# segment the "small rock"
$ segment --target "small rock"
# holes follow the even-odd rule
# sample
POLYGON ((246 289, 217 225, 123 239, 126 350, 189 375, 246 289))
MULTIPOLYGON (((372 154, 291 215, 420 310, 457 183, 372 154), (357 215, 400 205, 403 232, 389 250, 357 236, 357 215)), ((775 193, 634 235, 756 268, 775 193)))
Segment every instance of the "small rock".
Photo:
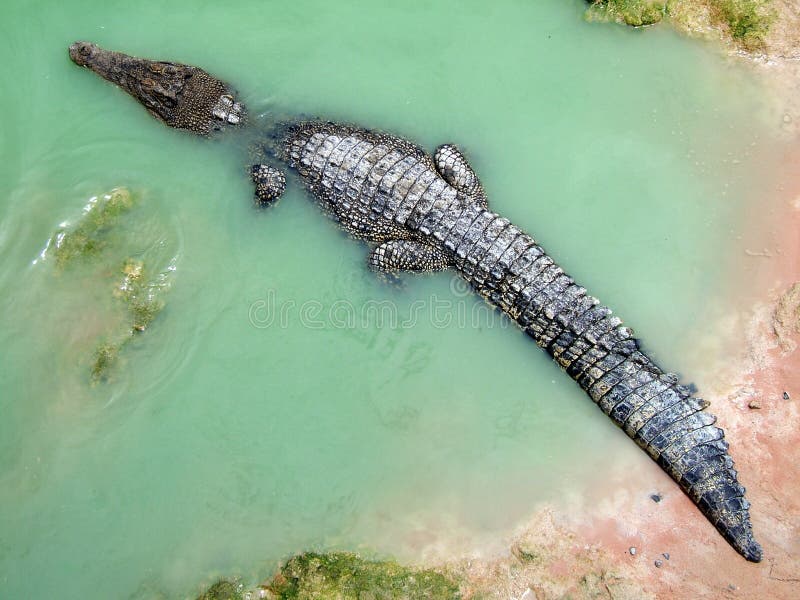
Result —
POLYGON ((527 588, 525 592, 520 596, 520 600, 536 600, 536 596, 534 592, 529 588, 527 588))
POLYGON ((651 501, 652 499, 655 503, 659 503, 662 499, 662 497, 660 494, 656 493, 651 495, 650 494, 651 501))
POLYGON ((655 567, 657 568, 661 568, 664 562, 659 559, 656 559, 654 562, 655 567))
POLYGON ((662 552, 662 556, 667 560, 670 560, 670 554, 667 552, 663 553, 662 552))
POLYGON ((790 400, 790 396, 788 392, 786 391, 784 391, 783 394, 783 399, 786 400, 790 400))
POLYGON ((783 117, 783 122, 787 124, 791 123, 792 121, 792 117, 787 112, 783 117))
POLYGON ((635 556, 637 551, 638 550, 634 547, 630 547, 629 550, 630 555, 635 556))
POLYGON ((760 401, 756 400, 752 400, 748 403, 748 407, 751 409, 761 409, 761 405, 760 401))

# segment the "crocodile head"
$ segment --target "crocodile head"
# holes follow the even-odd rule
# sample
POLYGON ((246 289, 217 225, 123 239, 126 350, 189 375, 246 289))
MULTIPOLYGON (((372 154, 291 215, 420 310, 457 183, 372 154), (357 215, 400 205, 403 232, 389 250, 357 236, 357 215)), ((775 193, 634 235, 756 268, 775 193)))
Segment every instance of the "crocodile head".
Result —
POLYGON ((228 85, 199 68, 179 63, 147 60, 100 48, 93 43, 78 41, 69 47, 70 58, 75 64, 85 67, 118 86, 135 98, 157 119, 170 127, 188 130, 203 136, 226 125, 237 126, 245 121, 245 109, 236 99, 228 85))

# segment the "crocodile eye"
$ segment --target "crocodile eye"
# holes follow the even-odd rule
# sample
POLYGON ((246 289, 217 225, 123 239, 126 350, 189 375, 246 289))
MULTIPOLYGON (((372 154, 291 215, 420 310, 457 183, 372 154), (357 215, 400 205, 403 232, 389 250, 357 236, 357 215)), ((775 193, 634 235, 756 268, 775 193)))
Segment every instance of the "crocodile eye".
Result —
POLYGON ((163 69, 163 67, 157 63, 153 63, 149 65, 149 67, 150 71, 154 73, 161 73, 163 69))
POLYGON ((81 45, 79 49, 79 53, 83 56, 88 56, 91 54, 91 50, 89 46, 87 45, 81 45))
POLYGON ((155 81, 152 79, 148 78, 144 78, 142 81, 142 85, 148 88, 153 88, 155 85, 155 81))
POLYGON ((174 66, 170 65, 165 65, 163 68, 163 73, 166 75, 174 75, 177 73, 177 69, 174 66))

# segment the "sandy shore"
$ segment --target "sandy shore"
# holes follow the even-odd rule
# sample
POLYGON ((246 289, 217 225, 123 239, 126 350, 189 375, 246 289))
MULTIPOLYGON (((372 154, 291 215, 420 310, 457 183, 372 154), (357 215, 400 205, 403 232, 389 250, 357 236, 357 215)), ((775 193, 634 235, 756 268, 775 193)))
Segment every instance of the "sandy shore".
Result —
POLYGON ((702 391, 731 445, 731 452, 750 500, 754 531, 765 552, 761 564, 748 563, 728 545, 693 504, 645 454, 635 464, 636 478, 630 478, 630 464, 611 477, 590 506, 588 499, 567 505, 543 506, 518 533, 506 556, 493 560, 462 561, 447 567, 468 581, 467 597, 543 599, 548 598, 800 598, 800 348, 800 148, 800 1, 779 2, 783 20, 772 38, 769 53, 748 58, 764 82, 765 92, 775 101, 768 106, 786 142, 777 153, 779 179, 772 189, 765 190, 763 202, 744 217, 753 225, 741 245, 743 267, 738 274, 745 301, 714 328, 714 344, 725 344, 726 362, 709 368, 702 391))

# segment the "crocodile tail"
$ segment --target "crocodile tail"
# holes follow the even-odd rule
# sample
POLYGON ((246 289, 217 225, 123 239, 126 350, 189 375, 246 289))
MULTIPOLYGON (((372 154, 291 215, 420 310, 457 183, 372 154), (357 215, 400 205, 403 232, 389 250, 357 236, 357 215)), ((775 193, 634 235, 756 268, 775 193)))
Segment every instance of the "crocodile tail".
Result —
POLYGON ((708 402, 692 396, 690 389, 677 383, 677 376, 663 372, 641 351, 637 340, 628 337, 623 343, 617 342, 604 358, 576 378, 604 412, 659 464, 673 478, 729 543, 748 561, 759 562, 762 558, 762 549, 753 536, 749 512, 750 503, 745 499, 745 488, 739 483, 723 430, 715 425, 717 417, 705 411, 708 402))
POLYGON ((509 312, 517 321, 579 384, 609 417, 670 474, 730 544, 748 560, 758 562, 762 557, 762 550, 753 537, 745 489, 739 483, 722 429, 714 425, 716 417, 704 411, 708 403, 692 396, 692 389, 678 384, 678 376, 663 372, 641 349, 639 342, 622 322, 564 273, 542 252, 529 272, 535 271, 537 264, 542 264, 541 273, 532 279, 550 283, 534 283, 534 289, 539 289, 518 313, 512 305, 509 312))
MULTIPOLYGON (((659 414, 653 418, 657 424, 647 433, 649 441, 640 436, 634 438, 682 488, 726 540, 748 561, 760 562, 762 558, 762 547, 754 540, 749 512, 750 504, 745 498, 745 488, 739 483, 733 461, 728 452, 728 446, 722 429, 715 426, 716 417, 703 410, 708 404, 700 399, 684 396, 686 390, 679 388, 673 392, 682 397, 678 405, 686 408, 683 412, 695 411, 669 424, 669 416, 659 422, 659 414)), ((668 408, 661 413, 669 413, 668 408)))
MULTIPOLYGON (((722 430, 714 425, 716 418, 704 411, 708 403, 692 396, 691 389, 678 384, 678 377, 663 371, 642 350, 632 331, 562 270, 535 240, 494 213, 467 205, 459 217, 450 219, 451 224, 431 234, 453 252, 455 267, 487 301, 497 306, 512 319, 571 376, 603 411, 669 473, 732 546, 748 560, 758 562, 762 557, 762 550, 753 537, 745 489, 739 484, 722 430)), ((419 230, 427 236, 424 220, 419 230)))

